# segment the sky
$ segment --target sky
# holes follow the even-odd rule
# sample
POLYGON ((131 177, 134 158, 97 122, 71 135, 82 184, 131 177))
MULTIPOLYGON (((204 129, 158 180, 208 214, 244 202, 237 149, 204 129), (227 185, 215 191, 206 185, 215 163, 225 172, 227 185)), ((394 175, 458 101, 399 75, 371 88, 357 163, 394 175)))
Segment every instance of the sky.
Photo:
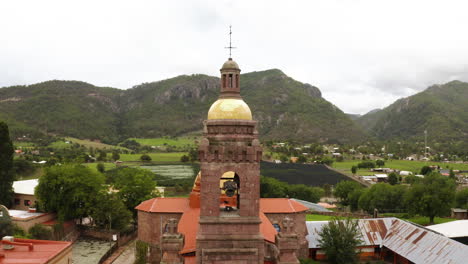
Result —
POLYGON ((218 77, 221 65, 230 55, 225 47, 229 45, 229 25, 232 25, 233 57, 238 63, 243 73, 277 68, 296 80, 314 85, 321 90, 323 97, 347 113, 363 114, 373 109, 385 107, 399 98, 409 96, 423 90, 433 84, 440 84, 455 80, 468 81, 468 1, 443 0, 437 1, 401 0, 291 0, 276 1, 250 0, 150 1, 136 0, 128 1, 82 0, 78 1, 58 0, 22 0, 8 1, 0 1, 0 87, 15 85, 26 85, 53 79, 85 81, 98 86, 107 86, 126 89, 142 83, 161 80, 184 74, 202 73, 218 77))

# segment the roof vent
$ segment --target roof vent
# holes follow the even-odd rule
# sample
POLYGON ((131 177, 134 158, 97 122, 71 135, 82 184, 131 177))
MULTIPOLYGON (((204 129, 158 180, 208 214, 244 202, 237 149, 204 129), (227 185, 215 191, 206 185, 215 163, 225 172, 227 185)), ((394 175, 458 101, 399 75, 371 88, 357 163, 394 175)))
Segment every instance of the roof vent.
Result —
MULTIPOLYGON (((14 248, 14 245, 5 243, 1 243, 3 244, 3 249, 6 250, 10 250, 14 248)), ((14 237, 12 236, 4 236, 2 239, 2 241, 14 242, 14 237)))

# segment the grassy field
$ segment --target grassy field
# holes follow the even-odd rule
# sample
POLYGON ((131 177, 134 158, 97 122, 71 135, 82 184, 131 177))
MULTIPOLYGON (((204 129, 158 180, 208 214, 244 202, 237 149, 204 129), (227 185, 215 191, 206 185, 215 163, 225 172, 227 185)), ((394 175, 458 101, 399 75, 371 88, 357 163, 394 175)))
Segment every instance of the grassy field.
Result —
MULTIPOLYGON (((416 216, 409 218, 404 218, 397 214, 382 214, 382 216, 384 216, 391 217, 391 216, 406 220, 417 224, 425 226, 429 224, 429 218, 427 217, 420 216, 416 216)), ((306 217, 306 221, 328 221, 333 219, 334 217, 333 216, 329 216, 316 214, 307 214, 306 217)), ((435 217, 434 222, 436 223, 434 224, 439 224, 454 221, 458 219, 447 218, 435 217)), ((345 219, 345 217, 338 217, 338 219, 345 219)))
MULTIPOLYGON (((161 163, 168 162, 180 162, 180 160, 181 156, 186 155, 188 154, 184 152, 171 152, 167 153, 163 152, 165 153, 148 153, 152 160, 151 162, 161 163)), ((120 158, 119 160, 124 162, 129 161, 140 161, 140 156, 141 158, 142 154, 120 154, 120 158)), ((109 154, 109 159, 111 156, 111 154, 109 154)))
POLYGON ((61 149, 70 147, 72 143, 74 143, 85 146, 86 148, 90 148, 91 147, 95 149, 109 149, 107 150, 114 149, 119 149, 126 150, 130 151, 130 150, 123 147, 105 144, 104 143, 96 142, 88 140, 84 140, 70 137, 66 137, 64 141, 60 140, 54 142, 49 145, 49 147, 56 149, 61 149), (66 143, 66 141, 70 142, 71 143, 66 143))
MULTIPOLYGON (((336 218, 333 216, 322 215, 316 214, 307 214, 306 217, 306 221, 328 221, 334 219, 332 218, 336 218)), ((346 219, 346 217, 337 217, 339 219, 346 219)))
MULTIPOLYGON (((394 169, 409 171, 419 173, 420 169, 424 166, 429 165, 437 165, 443 168, 449 168, 463 170, 468 170, 468 164, 449 163, 437 162, 433 162, 429 161, 427 162, 419 161, 397 160, 388 160, 383 167, 394 169)), ((346 172, 351 173, 351 167, 363 161, 359 160, 347 160, 342 162, 334 162, 332 167, 346 172)), ((375 173, 369 170, 365 169, 361 169, 356 173, 359 175, 371 175, 375 173)))
POLYGON ((21 141, 14 141, 13 144, 15 147, 16 148, 30 148, 35 146, 35 143, 31 142, 21 141))
POLYGON ((181 137, 177 138, 131 138, 129 139, 134 140, 137 142, 142 145, 153 146, 173 146, 177 147, 194 146, 195 144, 196 137, 181 137))
MULTIPOLYGON (((116 165, 114 163, 110 162, 108 163, 103 163, 106 171, 112 169, 116 168, 116 165)), ((90 168, 95 171, 97 171, 97 164, 99 163, 83 163, 85 164, 81 164, 83 165, 90 168)))

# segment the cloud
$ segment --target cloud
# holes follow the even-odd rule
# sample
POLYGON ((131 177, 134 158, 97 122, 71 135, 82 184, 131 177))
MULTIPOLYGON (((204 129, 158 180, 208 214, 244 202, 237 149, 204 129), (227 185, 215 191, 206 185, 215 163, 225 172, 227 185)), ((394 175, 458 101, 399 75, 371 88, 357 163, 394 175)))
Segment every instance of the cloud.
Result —
POLYGON ((346 112, 364 113, 376 107, 382 107, 401 97, 416 93, 435 83, 442 83, 455 79, 467 81, 468 41, 465 12, 468 8, 466 1, 402 1, 371 1, 324 0, 314 1, 229 1, 225 0, 175 1, 70 1, 6 1, 0 5, 0 86, 34 83, 51 79, 66 79, 81 80, 102 86, 110 86, 125 89, 140 83, 160 80, 182 74, 203 73, 217 76, 219 68, 227 57, 228 25, 233 24, 233 45, 237 47, 232 53, 244 72, 278 68, 295 79, 318 86, 326 98, 346 112))

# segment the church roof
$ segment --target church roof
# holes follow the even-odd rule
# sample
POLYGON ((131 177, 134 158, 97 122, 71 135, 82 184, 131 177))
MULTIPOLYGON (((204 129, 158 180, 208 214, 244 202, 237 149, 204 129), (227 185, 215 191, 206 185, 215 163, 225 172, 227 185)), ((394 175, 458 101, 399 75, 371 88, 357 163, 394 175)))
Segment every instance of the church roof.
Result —
POLYGON ((183 213, 189 209, 189 200, 183 197, 179 198, 171 198, 173 197, 163 198, 159 197, 148 200, 144 201, 134 209, 141 211, 149 212, 170 213, 183 213))
POLYGON ((287 198, 261 198, 260 201, 260 211, 264 213, 294 213, 306 211, 308 210, 308 208, 300 203, 291 199, 287 198))

